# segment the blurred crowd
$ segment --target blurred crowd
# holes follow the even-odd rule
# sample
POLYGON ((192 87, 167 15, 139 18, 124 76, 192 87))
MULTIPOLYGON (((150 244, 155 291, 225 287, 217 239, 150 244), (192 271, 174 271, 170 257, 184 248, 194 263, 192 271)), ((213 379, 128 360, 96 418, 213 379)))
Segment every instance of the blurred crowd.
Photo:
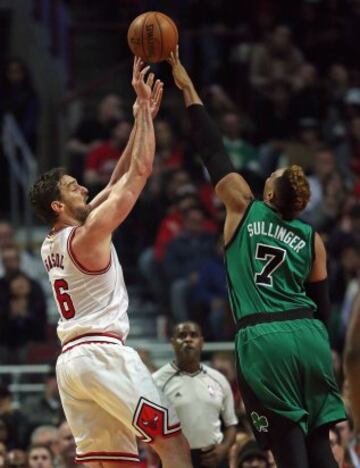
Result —
MULTIPOLYGON (((232 2, 187 0, 163 8, 180 26, 180 55, 201 92, 204 102, 220 128, 225 146, 235 167, 249 182, 257 196, 261 197, 263 182, 272 171, 287 164, 298 164, 304 167, 309 178, 312 196, 302 218, 321 234, 327 246, 331 301, 331 311, 328 326, 332 346, 336 376, 346 403, 347 390, 342 371, 342 356, 345 335, 355 298, 360 290, 360 60, 358 48, 360 36, 360 0, 321 0, 232 2)), ((216 196, 194 150, 181 98, 168 78, 165 84, 164 105, 154 123, 157 147, 153 173, 131 216, 113 236, 129 284, 139 285, 144 295, 153 302, 169 324, 190 319, 200 324, 207 341, 224 341, 233 339, 234 328, 227 298, 225 272, 222 259, 222 227, 225 211, 216 196)), ((0 181, 4 194, 0 207, 4 216, 0 221, 0 307, 1 363, 27 363, 32 342, 46 343, 50 334, 47 319, 46 285, 38 252, 23 251, 17 243, 12 227, 5 217, 8 205, 6 160, 0 157, 0 181)), ((130 133, 132 125, 131 97, 115 89, 98 101, 97 114, 85 116, 71 132, 66 143, 68 170, 94 195, 105 185, 130 133)), ((31 418, 40 414, 34 407, 13 407, 9 390, 3 387, 0 393, 0 460, 7 460, 7 466, 40 466, 33 461, 44 457, 48 464, 40 467, 68 466, 74 448, 66 424, 62 420, 57 396, 43 396, 49 407, 49 419, 34 422, 31 418)), ((12 113, 35 155, 37 147, 37 121, 41 111, 26 63, 14 56, 5 64, 0 83, 0 114, 12 113)), ((235 394, 239 426, 236 442, 230 452, 231 467, 274 466, 251 439, 250 430, 243 415, 240 396, 235 394), (247 453, 258 460, 258 464, 247 464, 247 453)), ((331 432, 332 445, 341 467, 360 467, 360 448, 350 419, 331 432)), ((227 376, 236 394, 234 366, 230 358, 227 376)), ((160 77, 167 77, 167 64, 160 64, 153 68, 160 77)), ((50 376, 44 388, 51 386, 50 376)))

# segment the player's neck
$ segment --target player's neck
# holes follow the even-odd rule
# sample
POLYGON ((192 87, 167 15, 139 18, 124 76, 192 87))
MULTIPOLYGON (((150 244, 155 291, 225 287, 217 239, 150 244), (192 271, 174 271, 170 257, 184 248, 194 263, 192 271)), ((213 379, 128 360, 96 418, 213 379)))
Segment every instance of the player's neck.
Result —
POLYGON ((200 361, 188 360, 180 360, 176 359, 175 362, 176 366, 182 371, 188 373, 194 373, 200 370, 200 361))
POLYGON ((59 219, 54 223, 52 227, 52 231, 56 232, 63 229, 67 227, 74 226, 79 226, 81 223, 76 219, 72 217, 68 216, 65 216, 60 219, 59 219))

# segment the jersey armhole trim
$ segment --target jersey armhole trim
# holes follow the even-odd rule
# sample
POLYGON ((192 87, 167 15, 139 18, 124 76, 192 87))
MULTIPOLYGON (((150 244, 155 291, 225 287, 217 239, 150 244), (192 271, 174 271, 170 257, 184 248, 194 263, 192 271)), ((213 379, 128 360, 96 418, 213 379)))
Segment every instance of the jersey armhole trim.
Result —
POLYGON ((252 199, 249 203, 245 210, 241 219, 232 236, 228 242, 224 245, 224 249, 227 250, 231 245, 235 239, 247 216, 251 207, 255 201, 258 201, 256 199, 252 199))
POLYGON ((75 235, 75 234, 77 227, 74 227, 70 233, 68 238, 67 245, 67 249, 69 256, 73 263, 80 271, 81 272, 88 275, 100 275, 105 273, 110 269, 112 261, 112 256, 110 251, 110 257, 108 265, 104 268, 100 270, 90 270, 83 266, 76 257, 76 256, 72 248, 72 241, 75 235))

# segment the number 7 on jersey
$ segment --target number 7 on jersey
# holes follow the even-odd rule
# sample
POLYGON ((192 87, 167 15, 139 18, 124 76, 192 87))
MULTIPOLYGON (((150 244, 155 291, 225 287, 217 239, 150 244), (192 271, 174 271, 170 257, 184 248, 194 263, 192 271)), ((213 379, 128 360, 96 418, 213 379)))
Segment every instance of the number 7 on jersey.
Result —
POLYGON ((284 262, 286 255, 286 250, 276 247, 265 244, 257 243, 256 248, 255 258, 266 262, 261 272, 255 274, 255 283, 258 285, 273 287, 273 279, 272 275, 280 266, 284 262))

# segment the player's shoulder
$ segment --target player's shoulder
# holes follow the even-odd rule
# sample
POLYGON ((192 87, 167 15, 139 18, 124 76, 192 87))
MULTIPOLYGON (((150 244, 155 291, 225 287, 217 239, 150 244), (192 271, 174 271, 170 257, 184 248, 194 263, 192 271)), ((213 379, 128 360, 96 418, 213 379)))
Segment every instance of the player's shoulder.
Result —
POLYGON ((168 380, 179 371, 170 363, 167 363, 152 374, 152 376, 157 385, 161 385, 160 386, 168 380))

